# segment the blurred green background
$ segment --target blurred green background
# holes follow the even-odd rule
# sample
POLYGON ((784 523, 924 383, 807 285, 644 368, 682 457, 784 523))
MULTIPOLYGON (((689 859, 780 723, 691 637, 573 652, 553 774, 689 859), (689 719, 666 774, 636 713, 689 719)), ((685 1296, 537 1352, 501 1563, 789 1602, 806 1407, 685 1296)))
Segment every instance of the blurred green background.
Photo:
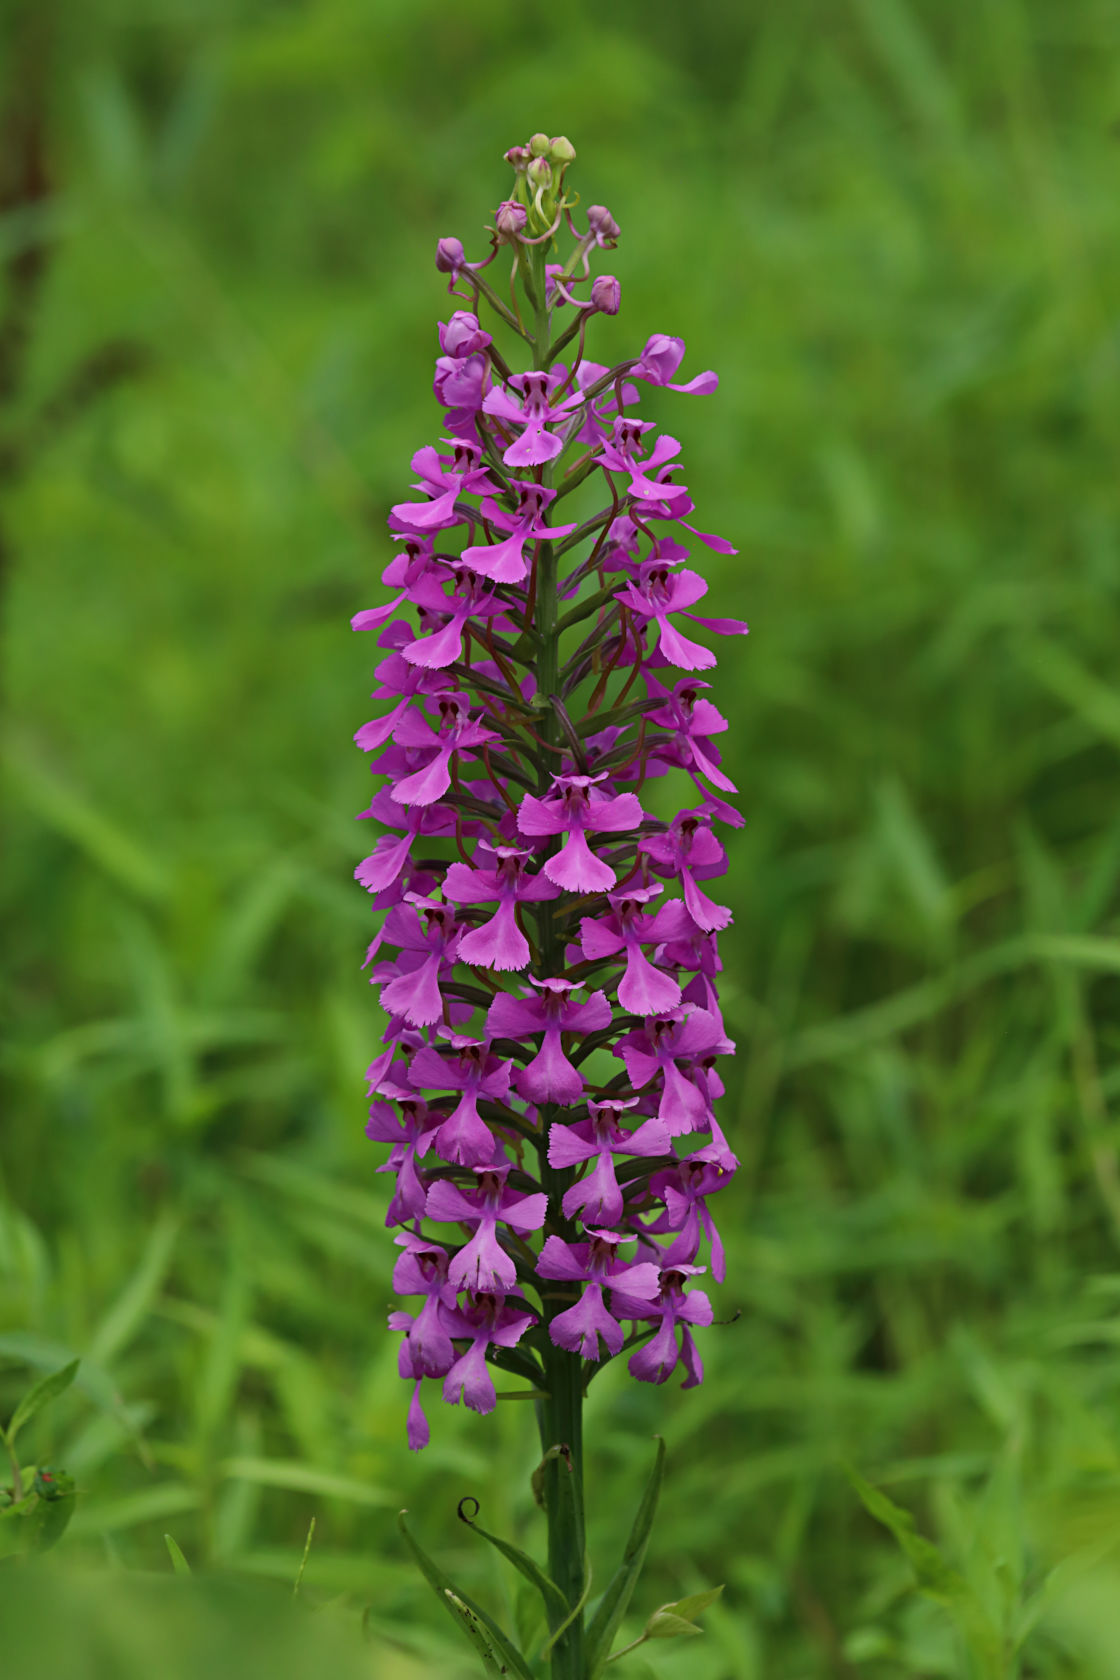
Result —
MULTIPOLYGON (((6 0, 0 70, 0 557, 3 561, 5 1033, 0 1214, 0 1418, 36 1373, 82 1355, 80 1386, 27 1430, 25 1450, 68 1466, 84 1490, 54 1578, 33 1592, 6 1566, 0 1592, 21 1673, 131 1674, 112 1637, 146 1651, 140 1571, 167 1571, 166 1529, 197 1567, 290 1583, 315 1514, 305 1594, 349 1614, 356 1671, 399 1680, 474 1672, 399 1545, 393 1513, 407 1504, 428 1547, 494 1606, 516 1598, 502 1569, 453 1520, 458 1497, 476 1492, 489 1525, 540 1543, 526 1480, 534 1459, 528 1408, 504 1405, 487 1421, 436 1405, 431 1449, 408 1456, 394 1341, 384 1329, 392 1256, 361 1079, 381 1026, 360 970, 369 906, 352 880, 369 780, 349 737, 365 718, 375 650, 347 630, 350 613, 380 600, 386 514, 440 420, 430 389, 436 322, 452 306, 431 263, 436 236, 458 232, 472 252, 508 178, 501 151, 540 128, 576 143, 575 187, 617 216, 623 309, 592 353, 632 354, 655 329, 687 337, 685 373, 720 370, 715 398, 656 396, 648 411, 680 438, 701 524, 738 542, 735 560, 703 555, 714 611, 751 621, 717 680, 747 825, 733 840, 725 1015, 738 1044, 722 1118, 744 1165, 719 1214, 732 1258, 700 1392, 639 1387, 613 1368, 591 1390, 592 1533, 602 1578, 622 1540, 657 1430, 670 1442, 671 1474, 631 1637, 656 1603, 725 1578, 706 1636, 657 1650, 657 1673, 700 1680, 1120 1675, 1120 1133, 1120 933, 1118 405, 1120 7, 1102 0, 573 0, 561 8, 366 0, 6 0), (910 1511, 946 1560, 938 1604, 843 1478, 847 1459, 910 1511), (38 1630, 48 1605, 106 1658, 67 1660, 38 1630)), ((219 1642, 237 1673, 259 1652, 257 1598, 219 1642)), ((299 1634, 267 1661, 274 1675, 320 1673, 299 1634)), ((168 1631, 185 1675, 218 1665, 168 1631)), ((197 1612, 234 1618, 221 1593, 197 1612)))

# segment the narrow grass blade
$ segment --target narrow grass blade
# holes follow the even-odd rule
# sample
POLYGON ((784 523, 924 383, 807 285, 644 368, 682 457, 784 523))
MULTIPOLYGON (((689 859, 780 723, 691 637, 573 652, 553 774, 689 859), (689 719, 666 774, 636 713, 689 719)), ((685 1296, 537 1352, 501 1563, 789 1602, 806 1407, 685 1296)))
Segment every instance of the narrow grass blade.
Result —
POLYGON ((310 1522, 300 1563, 293 1585, 292 1594, 293 1598, 298 1597, 306 1568, 316 1528, 316 1518, 312 1515, 310 1522))
POLYGON ((219 1467, 222 1477, 256 1483, 262 1486, 286 1489, 369 1507, 383 1507, 391 1502, 391 1497, 387 1492, 349 1477, 323 1470, 298 1460, 276 1460, 260 1457, 243 1456, 221 1460, 219 1467))
POLYGON ((93 1334, 89 1344, 89 1358, 106 1366, 135 1336, 157 1295, 170 1262, 173 1246, 179 1230, 179 1221, 176 1216, 164 1214, 154 1224, 142 1258, 123 1289, 93 1334))
POLYGON ((171 1534, 165 1532, 163 1538, 169 1554, 174 1574, 182 1576, 190 1576, 192 1572, 191 1567, 180 1547, 171 1534))
POLYGON ((458 1591, 450 1580, 427 1555, 409 1532, 405 1521, 406 1511, 399 1514, 398 1523, 403 1538, 420 1569, 440 1600, 483 1658, 489 1672, 498 1674, 513 1673, 521 1680, 534 1680, 534 1676, 525 1659, 489 1615, 468 1596, 458 1591))
POLYGON ((657 1507, 664 1470, 665 1448, 663 1439, 658 1438, 656 1458, 619 1567, 607 1587, 587 1631, 585 1643, 588 1680, 598 1680, 609 1658, 612 1643, 627 1609, 643 1563, 657 1507))

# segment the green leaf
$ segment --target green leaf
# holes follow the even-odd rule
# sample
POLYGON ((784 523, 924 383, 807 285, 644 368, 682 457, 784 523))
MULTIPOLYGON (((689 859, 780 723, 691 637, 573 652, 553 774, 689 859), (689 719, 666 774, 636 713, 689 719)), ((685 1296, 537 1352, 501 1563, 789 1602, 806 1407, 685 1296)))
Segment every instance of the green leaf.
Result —
POLYGON ((664 1471, 665 1453, 664 1441, 659 1437, 654 1465, 628 1539, 620 1565, 607 1587, 587 1631, 585 1643, 587 1672, 590 1680, 598 1680, 608 1660, 612 1643, 627 1609, 643 1564, 656 1511, 664 1471))
POLYGON ((560 1588, 534 1560, 510 1542, 491 1533, 476 1522, 474 1518, 465 1514, 464 1507, 473 1504, 476 1514, 479 1508, 478 1501, 470 1496, 459 1501, 458 1516, 464 1524, 495 1547, 535 1588, 543 1601, 550 1632, 554 1632, 569 1614, 569 1606, 560 1588))
POLYGON ((81 1360, 75 1359, 70 1363, 40 1380, 20 1401, 6 1431, 6 1437, 9 1444, 13 1443, 19 1430, 45 1406, 64 1392, 73 1383, 81 1360))
POLYGON ((93 1334, 89 1344, 89 1357, 99 1364, 108 1364, 133 1338, 154 1302, 170 1261, 173 1247, 179 1228, 179 1220, 173 1215, 164 1214, 153 1225, 144 1253, 137 1266, 130 1273, 127 1283, 93 1334))
POLYGON ((31 1512, 37 1502, 37 1495, 32 1491, 25 1495, 18 1501, 12 1501, 0 1510, 0 1520, 22 1518, 31 1512))
POLYGON ((601 608, 609 605, 615 598, 618 585, 613 585, 601 589, 581 602, 562 617, 557 626, 558 633, 562 633, 593 614, 601 608))
POLYGON ((27 1543, 29 1551, 42 1552, 50 1549, 61 1539, 73 1515, 76 1499, 76 1485, 73 1477, 62 1471, 43 1466, 37 1470, 34 1480, 36 1503, 27 1520, 27 1543))
POLYGON ((188 1576, 192 1574, 191 1567, 184 1554, 178 1544, 170 1533, 164 1533, 164 1541, 169 1554, 173 1570, 176 1575, 188 1576))
POLYGON ((405 1522, 406 1510, 399 1514, 398 1525, 403 1538, 421 1571, 441 1601, 487 1664, 488 1671, 500 1674, 512 1672, 522 1680, 535 1680, 525 1659, 490 1616, 466 1594, 459 1591, 451 1581, 427 1555, 410 1533, 405 1522))
POLYGON ((893 1502, 879 1489, 870 1484, 852 1466, 845 1466, 845 1474, 867 1511, 891 1533, 911 1566, 918 1590, 950 1611, 979 1662, 983 1674, 993 1678, 1003 1673, 1000 1635, 970 1584, 945 1561, 937 1547, 918 1532, 913 1514, 893 1502))
MULTIPOLYGON (((81 1358, 75 1387, 120 1424, 129 1437, 146 1468, 153 1468, 150 1454, 109 1374, 86 1355, 81 1358)), ((71 1349, 62 1343, 26 1332, 17 1331, 0 1335, 0 1358, 10 1358, 49 1372, 54 1369, 71 1354, 71 1349)))
POLYGON ((946 1604, 968 1589, 966 1583, 945 1561, 935 1545, 918 1533, 913 1514, 895 1504, 879 1489, 870 1484, 853 1468, 847 1467, 845 1473, 867 1511, 890 1531, 912 1567, 919 1588, 928 1595, 946 1604))
POLYGON ((644 1637, 652 1639, 701 1634, 703 1630, 696 1625, 694 1618, 721 1596, 724 1589, 721 1585, 660 1606, 651 1616, 644 1631, 644 1637))
POLYGON ((487 1673, 500 1676, 507 1671, 499 1662, 496 1652, 485 1627, 466 1602, 449 1587, 444 1593, 444 1597, 479 1656, 487 1673))
POLYGON ((392 1502, 389 1493, 350 1477, 324 1470, 297 1460, 284 1460, 247 1456, 223 1459, 218 1466, 223 1477, 270 1487, 286 1489, 371 1507, 383 1507, 392 1502))
POLYGON ((702 1631, 697 1625, 666 1610, 659 1610, 652 1616, 647 1624, 643 1637, 648 1639, 657 1638, 669 1638, 685 1635, 699 1635, 702 1631))

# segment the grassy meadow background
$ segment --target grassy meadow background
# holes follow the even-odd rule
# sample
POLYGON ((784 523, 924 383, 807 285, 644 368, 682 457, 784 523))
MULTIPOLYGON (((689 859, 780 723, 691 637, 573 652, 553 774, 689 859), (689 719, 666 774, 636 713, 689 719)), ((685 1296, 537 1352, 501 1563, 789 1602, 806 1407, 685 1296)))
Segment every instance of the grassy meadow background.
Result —
POLYGON ((744 1166, 718 1213, 731 1255, 698 1393, 636 1385, 615 1367, 592 1387, 590 1489, 600 1583, 621 1545, 657 1430, 669 1441, 671 1475, 629 1637, 660 1601, 726 1579, 705 1635, 623 1661, 619 1680, 1120 1676, 1120 690, 1120 314, 1120 7, 1102 0, 571 0, 563 7, 431 4, 429 0, 6 0, 0 49, 0 255, 10 308, 0 391, 4 756, 4 1104, 0 1135, 0 1418, 39 1373, 81 1355, 79 1387, 26 1431, 24 1452, 67 1466, 84 1491, 52 1574, 0 1568, 0 1616, 14 1677, 225 1673, 464 1680, 475 1671, 396 1537, 397 1509, 475 1593, 515 1614, 514 1579, 454 1521, 458 1497, 475 1492, 488 1525, 536 1544, 529 1409, 502 1405, 488 1421, 435 1404, 431 1449, 406 1453, 378 1150, 364 1140, 363 1072, 382 1027, 360 967, 370 920, 353 880, 369 777, 349 738, 366 717, 375 651, 347 619, 380 598, 387 507, 405 491, 411 452, 439 434, 430 369, 448 300, 431 255, 445 232, 482 252, 481 224, 507 187, 501 151, 539 128, 574 140, 576 188, 617 216, 623 309, 593 353, 629 355, 656 329, 687 337, 686 374, 718 368, 716 397, 657 395, 649 411, 681 440, 701 523, 737 541, 738 558, 702 555, 715 611, 751 621, 716 680, 747 824, 732 840, 724 1008, 738 1048, 721 1117, 744 1166), (922 1578, 852 1490, 845 1462, 907 1509, 941 1555, 922 1578), (303 1616, 284 1607, 313 1515, 303 1616), (166 1530, 204 1579, 172 1581, 166 1530))

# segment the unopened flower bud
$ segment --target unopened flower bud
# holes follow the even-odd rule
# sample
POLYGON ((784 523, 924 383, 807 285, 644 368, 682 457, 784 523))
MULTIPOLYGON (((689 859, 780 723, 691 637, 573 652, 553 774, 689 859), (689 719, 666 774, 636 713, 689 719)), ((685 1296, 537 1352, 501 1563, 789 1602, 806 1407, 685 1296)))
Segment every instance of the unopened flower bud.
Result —
POLYGON ((588 211, 588 226, 596 244, 602 247, 613 247, 620 233, 619 226, 607 208, 599 205, 592 205, 588 211))
POLYGON ((518 145, 510 148, 504 153, 505 161, 518 172, 524 171, 530 160, 531 155, 527 147, 518 145))
POLYGON ((575 148, 565 135, 553 138, 550 144, 548 156, 554 164, 562 166, 573 162, 576 157, 575 148))
POLYGON ((546 188, 551 184, 552 176, 551 166, 546 158, 542 156, 534 157, 528 168, 527 173, 528 179, 534 189, 546 188))
POLYGON ((466 264, 464 247, 458 238, 452 236, 442 238, 437 242, 436 259, 437 270, 442 273, 457 274, 466 264))
POLYGON ((618 313, 620 306, 620 298, 621 292, 620 283, 616 277, 611 275, 601 275, 596 278, 592 285, 590 297, 591 305, 594 310, 612 316, 618 313))
POLYGON ((551 147, 550 137, 538 132, 531 137, 528 143, 528 150, 534 158, 546 157, 551 147))
POLYGON ((527 218, 526 208, 515 201, 507 200, 499 205, 495 218, 495 226, 500 235, 507 240, 516 239, 524 229, 527 218))

